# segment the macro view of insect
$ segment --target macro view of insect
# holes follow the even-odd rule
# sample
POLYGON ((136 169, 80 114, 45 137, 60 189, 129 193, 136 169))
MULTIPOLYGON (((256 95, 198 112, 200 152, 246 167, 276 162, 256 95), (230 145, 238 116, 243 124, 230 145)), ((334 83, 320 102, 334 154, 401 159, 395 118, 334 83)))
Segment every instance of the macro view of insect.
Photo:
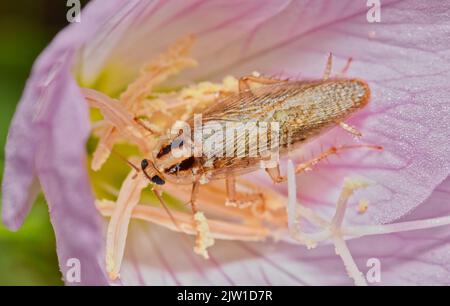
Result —
MULTIPOLYGON (((345 119, 369 102, 370 89, 364 81, 356 79, 334 78, 329 80, 332 58, 330 54, 323 80, 299 81, 281 80, 251 76, 242 77, 239 81, 239 93, 219 99, 202 112, 201 127, 213 122, 217 125, 221 136, 227 135, 226 139, 220 139, 215 147, 208 148, 196 157, 193 135, 186 136, 181 129, 175 140, 169 140, 157 147, 154 161, 142 160, 142 169, 148 178, 157 185, 163 185, 166 179, 179 184, 193 184, 193 191, 191 203, 195 212, 195 194, 198 190, 197 185, 212 179, 225 179, 227 184, 228 202, 236 202, 234 176, 254 171, 261 167, 261 162, 271 157, 260 156, 268 152, 257 152, 259 156, 251 156, 250 152, 265 146, 283 154, 333 127, 338 125, 356 136, 361 136, 360 132, 344 123, 345 119), (258 133, 261 125, 269 126, 273 122, 281 129, 274 140, 274 135, 266 135, 265 139, 258 133), (188 147, 189 154, 177 158, 170 154, 174 147, 183 148, 188 147), (255 90, 250 87, 252 82, 263 85, 255 90), (254 131, 246 129, 243 123, 254 123, 251 127, 254 131), (227 134, 227 128, 231 130, 231 134, 227 134)), ((297 173, 332 154, 351 148, 363 148, 382 149, 378 146, 360 145, 348 145, 331 148, 312 160, 307 161, 298 167, 297 173)), ((279 165, 264 168, 276 184, 286 180, 281 176, 279 165)), ((209 143, 209 139, 215 136, 201 134, 200 145, 209 143)), ((194 131, 194 119, 190 117, 188 129, 194 131)))
POLYGON ((279 297, 298 298, 298 291, 290 289, 294 297, 277 293, 279 286, 318 285, 333 286, 446 285, 450 284, 450 207, 448 201, 450 190, 450 114, 448 81, 450 77, 449 1, 389 0, 345 1, 317 0, 76 0, 64 1, 36 0, 22 6, 6 1, 0 15, 6 29, 0 36, 6 47, 0 54, 0 64, 8 73, 0 85, 4 143, 2 186, 0 237, 0 284, 30 284, 175 286, 154 293, 170 301, 278 301, 279 297), (228 286, 233 288, 184 288, 178 286, 228 286), (263 290, 239 288, 233 286, 271 286, 263 290))
MULTIPOLYGON (((185 232, 186 222, 178 220, 163 199, 162 194, 166 183, 171 183, 175 197, 183 184, 191 186, 188 204, 192 211, 191 230, 186 232, 197 236, 194 250, 205 258, 209 257, 207 250, 213 243, 207 219, 197 204, 197 199, 202 192, 202 186, 213 181, 225 185, 225 198, 222 205, 234 209, 268 209, 267 194, 256 189, 243 193, 237 191, 236 181, 239 176, 263 169, 275 184, 285 182, 287 177, 282 175, 280 169, 280 158, 318 136, 337 126, 359 139, 362 135, 360 131, 344 122, 353 113, 364 107, 370 101, 370 88, 364 80, 345 78, 351 62, 350 58, 338 76, 331 76, 333 55, 329 54, 322 80, 288 80, 264 77, 258 74, 245 76, 235 81, 235 92, 219 92, 209 102, 192 111, 198 101, 191 101, 192 105, 175 104, 169 116, 174 124, 166 129, 147 123, 154 121, 155 112, 143 116, 130 105, 127 110, 121 109, 132 89, 135 96, 136 87, 141 86, 139 95, 145 96, 151 93, 143 82, 149 79, 149 71, 160 71, 169 65, 175 65, 185 57, 195 40, 191 35, 177 42, 164 54, 144 69, 140 78, 128 87, 127 91, 121 95, 121 101, 114 101, 102 94, 89 89, 84 90, 86 98, 90 105, 100 109, 104 117, 112 123, 103 134, 94 156, 92 167, 96 170, 105 159, 103 154, 112 150, 104 144, 112 145, 111 138, 115 131, 121 131, 124 138, 130 135, 141 143, 144 157, 138 166, 127 160, 133 169, 130 184, 140 185, 140 189, 150 183, 158 200, 178 231, 185 232), (118 122, 128 117, 128 126, 125 131, 118 122), (191 109, 191 114, 185 112, 173 115, 183 107, 191 109)), ((344 151, 356 149, 383 150, 380 145, 355 143, 332 146, 316 156, 297 165, 295 169, 296 174, 309 170, 316 164, 330 156, 344 151)), ((126 241, 123 237, 118 239, 128 224, 124 223, 120 231, 120 223, 111 221, 109 231, 110 252, 106 260, 111 279, 118 277, 122 252, 113 246, 115 240, 126 241)), ((118 219, 123 217, 124 210, 117 204, 112 217, 116 215, 118 219)), ((288 222, 283 215, 278 222, 288 222)), ((304 242, 294 234, 293 238, 304 242)))

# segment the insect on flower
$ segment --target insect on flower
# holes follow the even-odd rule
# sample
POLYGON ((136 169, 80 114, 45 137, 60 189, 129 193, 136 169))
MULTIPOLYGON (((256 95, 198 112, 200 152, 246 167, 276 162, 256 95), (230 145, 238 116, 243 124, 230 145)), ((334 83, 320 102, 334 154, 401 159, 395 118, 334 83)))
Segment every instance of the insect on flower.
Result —
MULTIPOLYGON (((168 52, 146 66, 137 81, 131 84, 117 102, 93 90, 85 89, 86 98, 92 106, 100 109, 105 118, 112 124, 102 127, 99 144, 94 155, 92 167, 98 169, 111 151, 116 138, 122 137, 138 145, 144 157, 138 168, 132 164, 134 169, 123 184, 108 230, 106 262, 111 278, 117 278, 123 252, 127 228, 133 207, 139 200, 140 192, 151 182, 156 195, 177 230, 197 235, 195 251, 208 259, 207 249, 214 241, 210 232, 219 229, 218 237, 228 237, 229 233, 220 232, 226 225, 208 221, 197 206, 197 199, 201 185, 223 180, 226 186, 226 198, 223 204, 234 209, 242 209, 267 206, 267 194, 260 192, 244 194, 237 192, 236 181, 238 176, 264 168, 275 184, 286 181, 286 177, 280 174, 279 157, 320 135, 337 125, 355 136, 362 136, 358 130, 344 122, 352 113, 362 108, 369 102, 370 90, 366 81, 342 77, 330 78, 333 56, 329 55, 323 78, 318 80, 285 80, 263 77, 257 74, 243 77, 234 83, 237 91, 229 90, 226 85, 215 87, 211 85, 196 89, 203 97, 208 96, 207 103, 199 103, 192 91, 184 97, 193 104, 173 102, 173 98, 161 93, 162 105, 146 99, 155 84, 184 68, 195 65, 195 61, 186 56, 194 38, 189 37, 170 48, 168 52), (192 185, 189 203, 194 217, 190 223, 171 211, 164 202, 160 191, 168 182, 174 186, 192 185), (166 116, 167 120, 162 120, 154 115, 158 106, 165 111, 159 110, 160 117, 166 116), (170 133, 163 132, 172 124, 170 133), (184 119, 185 124, 174 119, 184 119)), ((380 150, 380 145, 353 144, 332 147, 313 158, 298 165, 295 170, 296 174, 306 171, 322 160, 341 151, 360 148, 380 150)), ((99 210, 106 212, 107 202, 98 203, 99 210)), ((350 65, 351 58, 342 72, 343 76, 350 65)), ((241 227, 236 232, 244 232, 241 227)))

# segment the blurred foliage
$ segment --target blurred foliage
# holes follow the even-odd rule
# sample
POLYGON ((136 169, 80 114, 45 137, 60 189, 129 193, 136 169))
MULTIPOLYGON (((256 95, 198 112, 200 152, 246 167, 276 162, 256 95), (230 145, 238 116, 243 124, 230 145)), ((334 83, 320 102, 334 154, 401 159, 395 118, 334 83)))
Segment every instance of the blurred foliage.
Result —
MULTIPOLYGON (((0 144, 4 148, 9 125, 20 97, 34 60, 60 29, 67 25, 66 16, 67 9, 65 0, 18 0, 14 1, 0 1, 0 39, 1 43, 0 54, 0 144)), ((47 206, 42 195, 36 202, 23 227, 16 233, 11 232, 0 223, 0 285, 58 285, 62 283, 57 261, 54 234, 49 219, 47 206)), ((0 169, 3 176, 4 150, 0 152, 0 169)), ((80 1, 84 4, 88 1, 80 1)))

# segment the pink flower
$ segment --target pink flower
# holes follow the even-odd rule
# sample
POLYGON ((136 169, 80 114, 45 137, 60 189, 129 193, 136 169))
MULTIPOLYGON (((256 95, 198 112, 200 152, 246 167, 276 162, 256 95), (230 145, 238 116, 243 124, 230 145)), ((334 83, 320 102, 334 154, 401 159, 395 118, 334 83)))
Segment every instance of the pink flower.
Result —
MULTIPOLYGON (((120 282, 127 284, 247 284, 364 284, 368 260, 373 258, 381 262, 381 284, 448 284, 450 277, 450 239, 447 226, 435 227, 449 223, 450 163, 450 110, 448 99, 450 25, 444 13, 450 5, 442 1, 382 1, 381 23, 369 23, 366 18, 367 8, 364 2, 324 1, 92 1, 82 13, 82 22, 68 27, 58 35, 36 62, 11 126, 6 149, 6 161, 3 185, 3 221, 13 231, 21 226, 40 187, 46 196, 56 237, 60 267, 64 278, 69 270, 67 262, 71 257, 80 259, 82 284, 109 284, 111 273, 120 268, 120 282), (312 220, 328 222, 333 217, 341 187, 368 181, 368 186, 350 198, 345 216, 339 215, 346 210, 342 204, 330 225, 319 226, 317 240, 325 237, 315 249, 308 250, 291 239, 275 242, 270 239, 257 242, 240 241, 258 235, 249 228, 227 227, 220 223, 209 222, 210 230, 227 236, 228 241, 218 240, 208 248, 209 260, 204 260, 192 251, 192 240, 158 225, 171 226, 167 215, 157 215, 160 211, 151 211, 155 224, 132 220, 128 229, 129 218, 149 218, 150 214, 143 205, 134 206, 147 182, 140 184, 139 194, 123 194, 130 189, 123 188, 115 206, 108 202, 97 202, 103 214, 111 215, 118 206, 124 211, 115 215, 127 220, 108 227, 119 233, 106 233, 102 218, 94 204, 94 190, 97 198, 103 197, 117 175, 121 172, 116 192, 124 177, 124 172, 113 167, 116 160, 95 173, 88 171, 86 143, 95 125, 91 125, 85 96, 109 102, 101 106, 104 115, 109 106, 115 124, 129 125, 128 109, 118 111, 119 106, 108 98, 80 88, 89 87, 111 97, 118 97, 136 77, 143 66, 163 52, 179 38, 190 34, 196 37, 191 54, 182 54, 179 73, 162 83, 164 89, 173 89, 204 81, 219 83, 226 76, 240 77, 256 70, 267 75, 279 74, 297 77, 321 78, 328 51, 335 55, 334 67, 343 67, 348 57, 354 58, 348 74, 367 81, 372 91, 372 100, 364 110, 355 114, 348 122, 363 133, 363 142, 384 146, 384 152, 348 151, 297 177, 297 184, 289 166, 289 199, 286 184, 275 185, 261 172, 245 178, 261 188, 270 199, 267 204, 289 211, 282 226, 289 222, 291 232, 300 229, 312 230, 312 220), (356 210, 358 199, 368 200, 368 210, 362 214, 356 210), (109 254, 114 265, 111 269, 104 263, 109 254), (294 222, 297 209, 302 218, 299 226, 294 222), (106 235, 114 252, 110 255, 106 235), (355 181, 344 180, 350 177, 363 177, 355 181), (194 59, 199 67, 183 70, 194 65, 194 59), (348 278, 345 267, 353 279, 348 278), (352 239, 345 243, 343 237, 352 239)), ((296 152, 292 157, 296 163, 318 152, 323 145, 355 143, 347 132, 336 128, 296 152)), ((202 201, 217 204, 221 194, 204 194, 202 201)), ((170 189, 172 196, 183 198, 187 192, 176 187, 170 189)), ((137 138, 133 142, 141 149, 147 145, 137 138)), ((131 131, 125 137, 132 140, 135 134, 131 131)), ((224 205, 215 205, 218 215, 224 205)))

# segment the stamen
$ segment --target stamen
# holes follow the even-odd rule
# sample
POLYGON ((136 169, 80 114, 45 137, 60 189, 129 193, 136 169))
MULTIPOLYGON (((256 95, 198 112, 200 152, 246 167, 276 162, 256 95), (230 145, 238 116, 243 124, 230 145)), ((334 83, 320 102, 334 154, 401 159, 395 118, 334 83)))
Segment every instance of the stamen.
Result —
POLYGON ((367 286, 366 280, 363 275, 359 270, 347 246, 345 242, 341 236, 334 236, 333 240, 335 247, 336 254, 340 256, 343 262, 348 274, 350 278, 352 278, 357 286, 367 286))
POLYGON ((148 180, 141 174, 136 175, 135 170, 132 170, 123 183, 108 226, 106 248, 106 269, 110 278, 113 280, 119 277, 119 272, 123 257, 125 247, 125 243, 128 231, 128 227, 133 208, 138 204, 142 190, 148 185, 148 180))
MULTIPOLYGON (((143 68, 140 75, 134 82, 130 84, 125 92, 120 97, 120 104, 122 104, 122 110, 120 114, 126 114, 129 120, 134 121, 134 123, 123 125, 116 120, 112 120, 112 126, 108 127, 99 140, 99 145, 94 153, 91 166, 93 170, 99 170, 109 156, 112 148, 117 141, 120 134, 124 134, 128 136, 129 132, 134 133, 136 137, 131 137, 130 142, 137 142, 140 148, 144 153, 151 152, 151 148, 147 147, 145 142, 139 143, 145 139, 146 134, 138 131, 144 129, 133 119, 139 116, 139 107, 143 101, 151 92, 155 85, 159 84, 171 76, 178 73, 183 69, 196 66, 197 62, 187 56, 194 41, 192 35, 180 40, 170 47, 166 53, 162 54, 143 68), (140 126, 139 127, 136 133, 136 126, 140 126)), ((102 112, 106 119, 111 119, 107 114, 103 112, 106 108, 101 108, 102 112)), ((97 97, 99 101, 110 100, 103 97, 97 97)), ((91 103, 96 102, 91 99, 91 103)), ((94 91, 90 90, 92 95, 94 91)))
POLYGON ((333 218, 332 222, 332 226, 335 230, 341 227, 345 212, 347 203, 350 197, 357 189, 366 188, 368 185, 368 183, 361 180, 353 179, 347 179, 347 177, 344 181, 344 186, 339 197, 336 212, 333 218))
POLYGON ((431 228, 446 225, 450 225, 450 216, 423 220, 381 225, 341 227, 349 197, 358 189, 367 187, 369 185, 364 181, 352 179, 346 179, 336 207, 336 212, 331 223, 328 223, 312 211, 308 211, 307 208, 297 204, 296 199, 295 171, 292 162, 288 162, 288 191, 289 195, 288 206, 288 221, 290 232, 294 232, 294 238, 302 244, 306 242, 305 237, 316 243, 330 238, 335 246, 336 254, 340 256, 349 275, 354 281, 356 285, 367 285, 363 275, 359 270, 347 246, 343 237, 346 236, 360 237, 368 235, 395 233, 405 231, 431 228), (292 217, 292 212, 297 206, 298 210, 295 213, 311 222, 323 230, 314 235, 302 233, 292 217))
POLYGON ((129 106, 134 102, 141 101, 151 92, 154 86, 163 82, 173 75, 177 74, 185 68, 195 67, 197 63, 194 59, 187 57, 195 40, 193 36, 188 36, 179 40, 169 47, 168 51, 162 54, 144 66, 139 77, 134 82, 130 84, 125 92, 120 96, 120 100, 129 106))
POLYGON ((292 237, 305 246, 309 249, 315 248, 319 240, 317 240, 310 236, 302 233, 299 226, 299 218, 296 217, 300 214, 302 208, 298 209, 296 180, 295 173, 295 169, 292 160, 288 160, 287 174, 288 186, 288 200, 287 209, 288 225, 289 231, 292 237))
POLYGON ((194 252, 202 256, 206 259, 209 259, 209 255, 206 249, 214 244, 214 240, 211 235, 208 223, 205 216, 204 216, 203 212, 196 212, 194 216, 195 228, 197 233, 196 240, 196 244, 194 248, 194 252))
POLYGON ((446 216, 444 217, 440 217, 414 221, 403 222, 390 224, 371 225, 363 226, 350 226, 343 229, 343 234, 350 236, 359 237, 373 235, 384 234, 397 233, 407 231, 417 230, 424 229, 429 229, 446 225, 450 225, 450 216, 446 216))
POLYGON ((291 234, 294 235, 297 233, 296 223, 297 211, 296 204, 297 206, 297 192, 295 174, 295 169, 292 160, 288 160, 287 170, 288 180, 288 203, 287 208, 288 224, 288 228, 291 234))
MULTIPOLYGON (((171 211, 172 216, 176 222, 173 222, 172 218, 167 214, 165 210, 158 207, 154 207, 147 205, 139 204, 133 208, 132 214, 132 218, 147 221, 164 227, 173 231, 180 232, 191 235, 198 235, 192 218, 192 214, 176 211, 171 211)), ((271 234, 268 230, 260 226, 247 224, 236 224, 218 220, 208 219, 208 224, 210 228, 211 237, 215 239, 228 240, 251 241, 263 241, 271 234)), ((115 202, 106 200, 97 200, 95 203, 98 210, 102 216, 109 217, 114 213, 115 202)))

